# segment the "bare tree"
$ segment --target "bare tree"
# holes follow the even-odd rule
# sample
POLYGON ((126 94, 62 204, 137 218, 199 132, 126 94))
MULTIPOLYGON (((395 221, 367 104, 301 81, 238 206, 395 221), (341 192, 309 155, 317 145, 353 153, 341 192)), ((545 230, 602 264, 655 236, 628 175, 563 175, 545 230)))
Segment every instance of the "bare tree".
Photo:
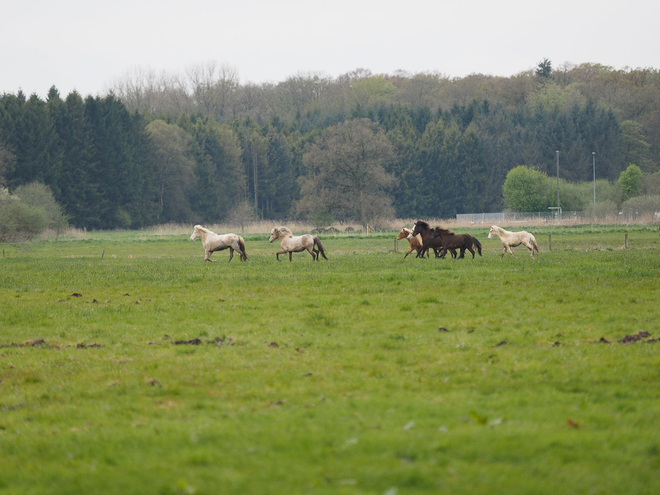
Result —
POLYGON ((186 72, 190 92, 197 107, 206 115, 211 116, 221 122, 229 109, 232 98, 238 87, 239 81, 237 71, 232 67, 226 64, 219 65, 215 62, 191 66, 186 72))
POLYGON ((241 227, 241 233, 243 233, 245 226, 252 222, 254 222, 257 218, 254 206, 249 201, 245 200, 236 205, 229 213, 227 220, 230 225, 236 225, 241 227))
POLYGON ((296 209, 299 213, 314 216, 325 209, 335 216, 341 216, 358 220, 364 228, 378 217, 390 216, 394 213, 387 191, 395 184, 395 178, 384 169, 395 157, 393 146, 382 131, 369 119, 356 119, 326 129, 307 150, 303 157, 303 161, 310 171, 309 176, 301 178, 301 199, 296 205, 296 209))

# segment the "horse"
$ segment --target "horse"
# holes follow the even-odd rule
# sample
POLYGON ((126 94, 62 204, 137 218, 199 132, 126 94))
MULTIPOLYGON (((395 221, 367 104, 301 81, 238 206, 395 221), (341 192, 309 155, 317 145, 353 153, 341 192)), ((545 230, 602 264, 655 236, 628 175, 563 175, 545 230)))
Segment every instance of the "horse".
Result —
POLYGON ((403 227, 397 237, 397 241, 405 238, 409 241, 410 246, 410 250, 404 255, 404 259, 414 250, 416 250, 417 254, 416 258, 420 256, 420 251, 423 246, 421 235, 412 236, 412 229, 403 227))
POLYGON ((449 230, 438 227, 432 229, 427 222, 419 220, 414 224, 413 235, 421 234, 423 239, 425 249, 432 248, 436 248, 440 249, 440 258, 444 258, 447 251, 451 252, 453 257, 456 257, 456 248, 461 250, 460 258, 464 258, 465 249, 468 249, 474 255, 473 246, 476 246, 481 256, 481 245, 478 240, 467 234, 460 235, 458 236, 449 230))
POLYGON ((211 254, 216 251, 220 251, 229 248, 230 252, 229 263, 232 259, 235 251, 239 252, 241 261, 247 261, 248 259, 245 248, 244 238, 236 234, 230 233, 222 235, 217 234, 199 225, 195 225, 190 241, 201 239, 205 252, 205 261, 216 261, 210 259, 211 254))
POLYGON ((493 236, 497 236, 501 242, 503 249, 501 257, 502 260, 507 251, 515 258, 511 248, 522 244, 530 250, 531 258, 534 259, 534 251, 540 252, 534 236, 530 233, 525 231, 513 232, 508 231, 493 224, 490 229, 488 236, 490 240, 493 236))
POLYGON ((440 257, 444 258, 448 248, 460 249, 460 256, 457 258, 464 258, 464 254, 466 249, 471 252, 474 260, 475 254, 474 247, 478 252, 481 257, 482 255, 481 244, 477 239, 469 234, 456 234, 451 231, 440 227, 435 227, 432 232, 432 237, 442 239, 443 248, 440 257))
POLYGON ((327 260, 323 245, 318 237, 307 234, 300 236, 294 236, 291 230, 283 226, 271 229, 270 244, 279 238, 282 250, 276 253, 277 260, 279 261, 279 255, 288 253, 290 262, 292 261, 292 253, 307 250, 314 260, 318 261, 321 255, 327 260))

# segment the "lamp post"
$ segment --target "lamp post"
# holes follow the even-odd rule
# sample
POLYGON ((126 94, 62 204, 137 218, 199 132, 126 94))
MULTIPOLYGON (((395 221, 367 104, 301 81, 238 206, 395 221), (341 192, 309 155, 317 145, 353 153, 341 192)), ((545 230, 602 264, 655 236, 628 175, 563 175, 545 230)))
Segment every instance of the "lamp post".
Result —
POLYGON ((596 204, 596 181, 595 166, 595 162, 596 152, 592 152, 593 164, 593 188, 594 204, 594 208, 596 204))
POLYGON ((559 216, 560 219, 561 217, 560 201, 559 196, 559 152, 557 149, 556 153, 557 159, 557 213, 559 216))

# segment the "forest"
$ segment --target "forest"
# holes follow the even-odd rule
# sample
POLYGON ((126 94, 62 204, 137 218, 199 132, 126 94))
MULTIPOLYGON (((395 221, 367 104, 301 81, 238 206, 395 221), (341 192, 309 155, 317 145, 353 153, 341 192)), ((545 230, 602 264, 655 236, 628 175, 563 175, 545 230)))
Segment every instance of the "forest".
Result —
MULTIPOLYGON (((652 68, 621 69, 589 63, 554 66, 547 58, 532 69, 506 78, 477 74, 455 79, 438 73, 374 74, 364 68, 333 78, 318 74, 298 74, 278 83, 242 84, 234 68, 213 63, 195 66, 178 75, 137 70, 117 80, 105 94, 87 97, 74 92, 65 96, 52 86, 45 99, 20 92, 0 95, 0 187, 10 194, 35 182, 47 186, 72 226, 90 229, 138 228, 161 223, 215 223, 249 217, 278 220, 296 217, 328 223, 345 220, 376 224, 379 216, 451 218, 458 213, 492 212, 507 209, 502 188, 509 172, 522 165, 555 178, 558 169, 563 185, 592 182, 594 169, 598 180, 614 184, 632 163, 643 172, 639 194, 660 195, 660 71, 652 68)), ((566 197, 561 207, 581 211, 584 200, 566 197)))

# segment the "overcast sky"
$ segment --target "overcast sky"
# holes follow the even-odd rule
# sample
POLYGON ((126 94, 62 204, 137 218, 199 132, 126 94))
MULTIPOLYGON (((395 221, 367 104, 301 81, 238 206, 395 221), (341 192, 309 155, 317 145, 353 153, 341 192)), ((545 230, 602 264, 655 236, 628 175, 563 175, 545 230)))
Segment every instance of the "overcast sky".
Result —
POLYGON ((554 68, 564 63, 598 63, 616 68, 660 67, 660 43, 658 39, 660 4, 657 0, 600 1, 468 0, 324 0, 118 0, 101 2, 94 0, 0 0, 0 93, 36 93, 43 97, 54 84, 63 96, 75 89, 84 96, 102 94, 116 81, 136 69, 177 74, 192 66, 214 61, 235 68, 241 82, 278 82, 299 73, 318 72, 334 77, 361 67, 374 73, 415 72, 440 72, 453 78, 475 73, 509 76, 532 68, 545 57, 551 60, 554 68))

